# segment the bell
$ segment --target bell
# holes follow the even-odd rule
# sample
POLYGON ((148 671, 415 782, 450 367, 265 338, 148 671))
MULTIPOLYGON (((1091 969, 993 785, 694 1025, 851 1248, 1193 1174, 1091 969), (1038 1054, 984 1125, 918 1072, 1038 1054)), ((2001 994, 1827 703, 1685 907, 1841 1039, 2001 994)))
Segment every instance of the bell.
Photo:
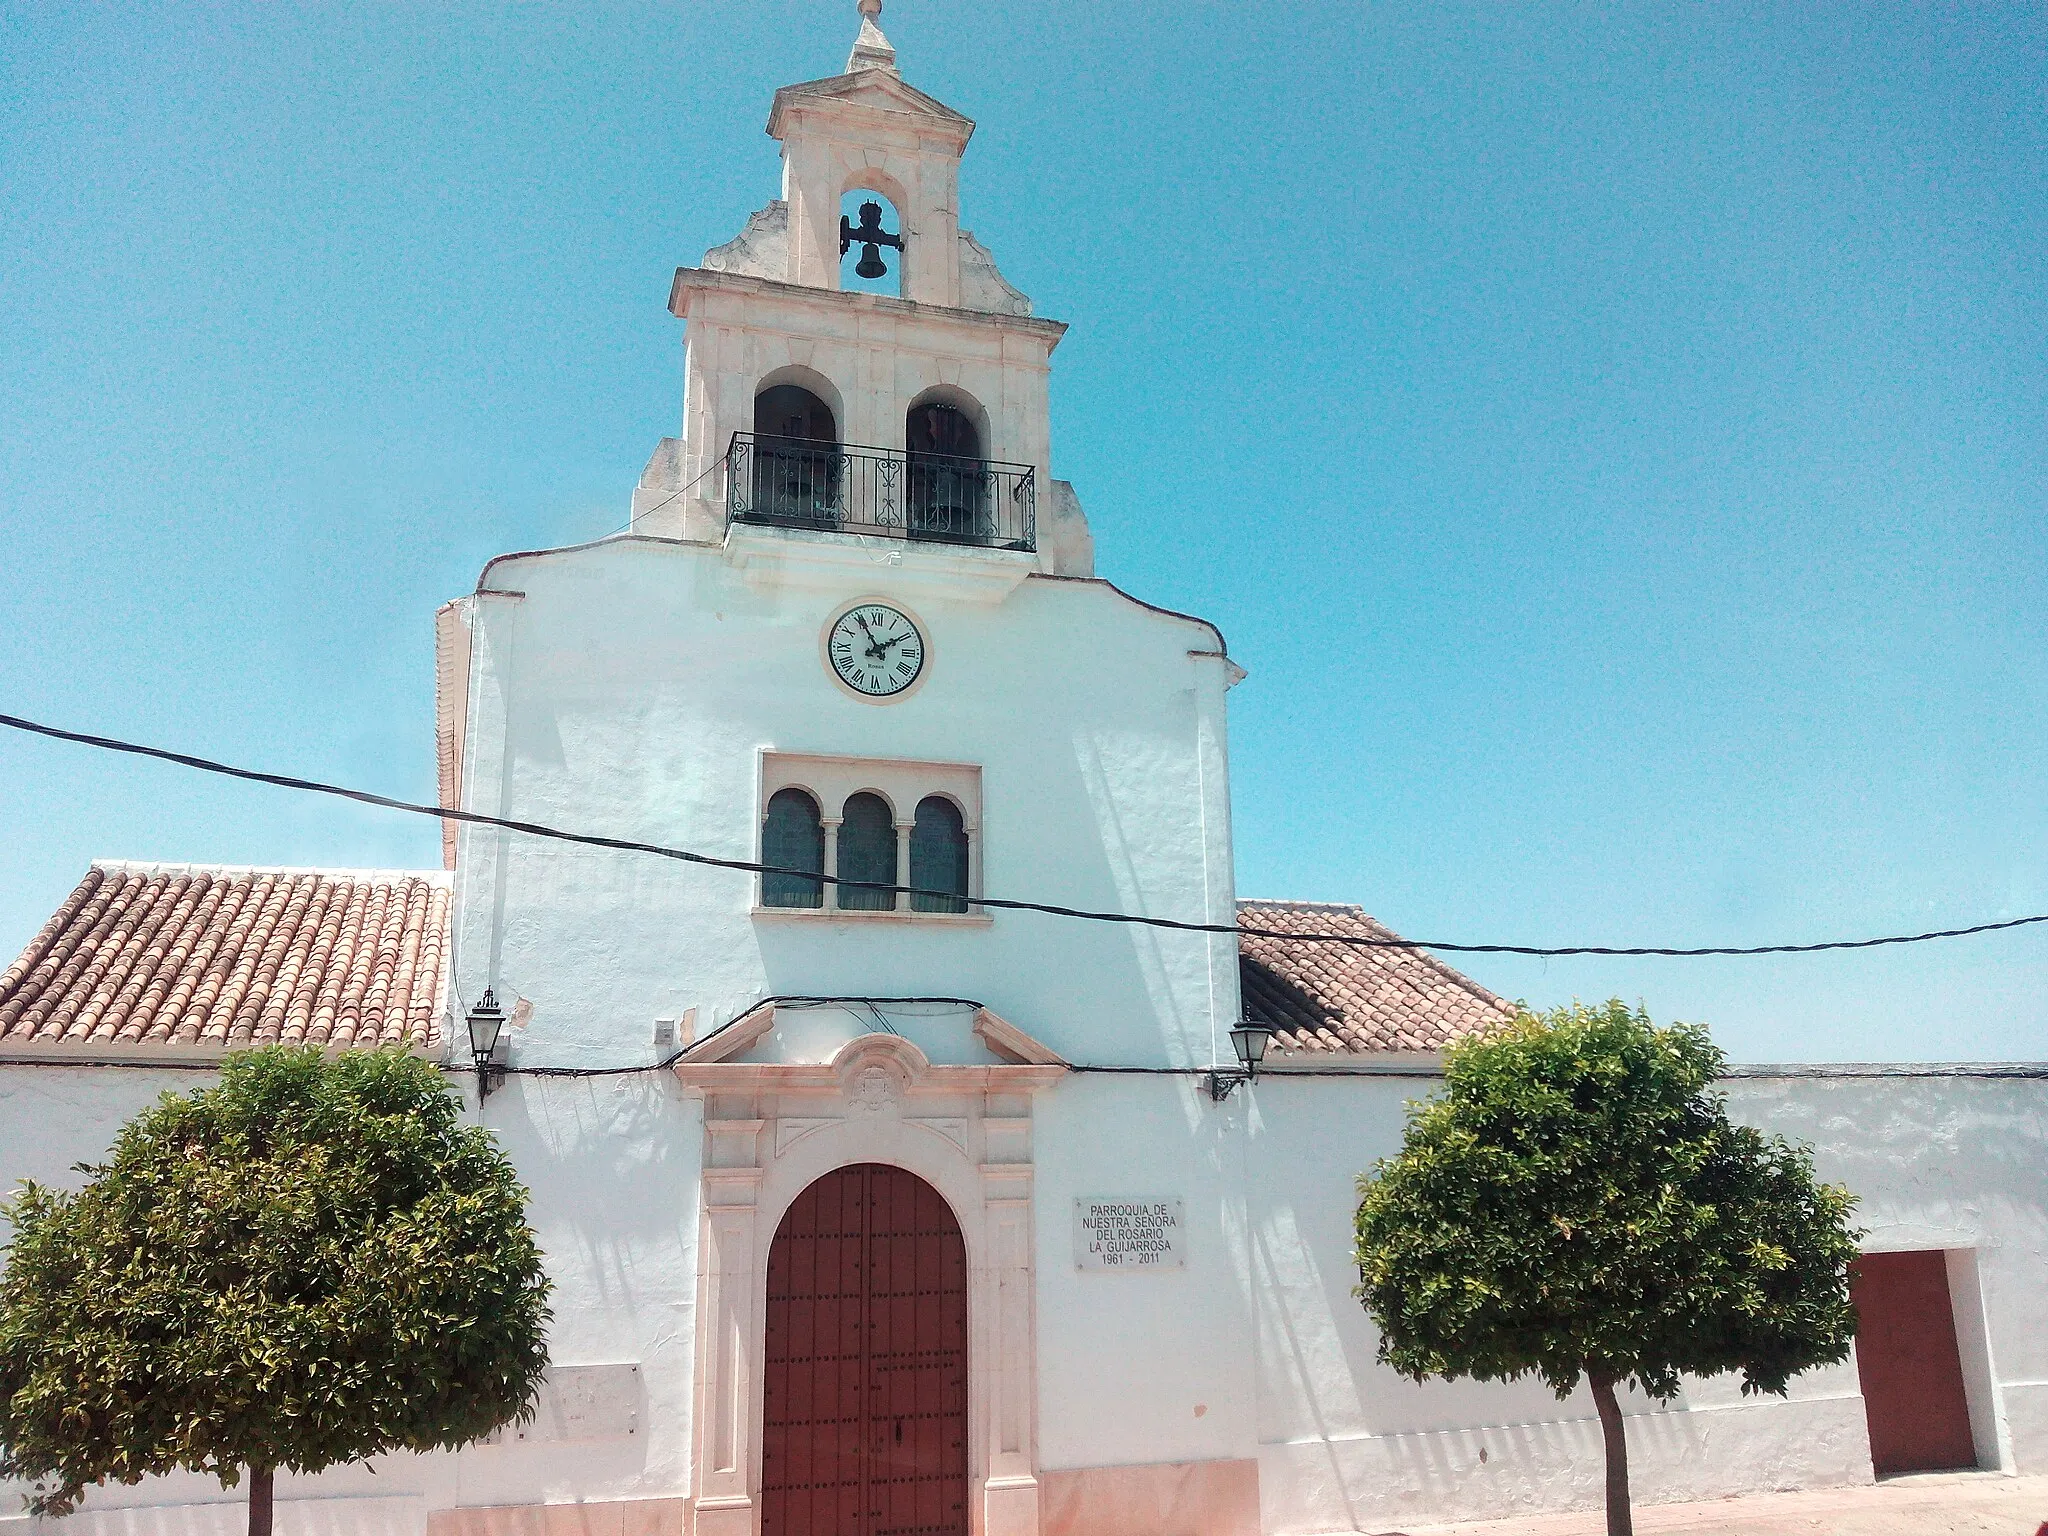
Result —
POLYGON ((855 268, 857 275, 864 279, 874 279, 886 275, 887 269, 876 244, 869 243, 864 245, 862 255, 855 268))

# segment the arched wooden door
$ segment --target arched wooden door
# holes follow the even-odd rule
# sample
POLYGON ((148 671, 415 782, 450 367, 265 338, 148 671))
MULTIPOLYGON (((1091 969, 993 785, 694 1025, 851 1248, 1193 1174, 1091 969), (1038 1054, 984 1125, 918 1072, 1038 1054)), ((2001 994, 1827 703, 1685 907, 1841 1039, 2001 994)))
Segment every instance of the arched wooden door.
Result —
POLYGON ((961 1231, 947 1203, 930 1185, 904 1170, 880 1163, 840 1167, 809 1186, 785 1214, 770 1252, 767 1280, 761 1509, 763 1536, 965 1536, 967 1532, 966 1263, 961 1231))

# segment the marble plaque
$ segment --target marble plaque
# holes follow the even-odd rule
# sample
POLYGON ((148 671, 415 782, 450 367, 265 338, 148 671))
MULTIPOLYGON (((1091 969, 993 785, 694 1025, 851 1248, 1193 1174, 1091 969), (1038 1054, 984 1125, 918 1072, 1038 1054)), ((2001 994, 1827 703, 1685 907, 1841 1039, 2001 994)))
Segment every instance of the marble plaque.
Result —
POLYGON ((548 1367, 532 1420, 504 1431, 504 1438, 514 1442, 576 1442, 629 1437, 637 1434, 641 1392, 640 1368, 634 1363, 548 1367))
POLYGON ((1078 1269, 1134 1273, 1184 1268, 1183 1201, 1178 1197, 1105 1197, 1075 1199, 1074 1251, 1078 1269))

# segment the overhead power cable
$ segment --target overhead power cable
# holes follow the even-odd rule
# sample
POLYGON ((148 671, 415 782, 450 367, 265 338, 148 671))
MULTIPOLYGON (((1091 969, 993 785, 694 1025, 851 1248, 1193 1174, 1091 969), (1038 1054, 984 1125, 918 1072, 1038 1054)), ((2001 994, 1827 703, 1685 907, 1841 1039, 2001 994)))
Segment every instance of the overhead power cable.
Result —
MULTIPOLYGON (((390 810, 614 851, 641 853, 686 863, 753 874, 776 875, 858 889, 960 901, 958 892, 844 878, 834 875, 712 855, 649 842, 598 835, 460 809, 425 805, 320 781, 244 768, 192 755, 100 735, 72 731, 14 715, 0 714, 0 726, 93 748, 157 760, 240 780, 335 797, 390 810)), ((982 896, 968 898, 978 907, 1185 932, 1259 938, 1354 948, 1554 957, 1734 957, 1865 949, 1961 937, 2048 923, 2048 913, 1919 933, 1861 939, 1751 946, 1540 946, 1383 938, 1358 935, 1300 933, 1244 924, 1217 924, 1094 910, 1019 899, 982 896)))

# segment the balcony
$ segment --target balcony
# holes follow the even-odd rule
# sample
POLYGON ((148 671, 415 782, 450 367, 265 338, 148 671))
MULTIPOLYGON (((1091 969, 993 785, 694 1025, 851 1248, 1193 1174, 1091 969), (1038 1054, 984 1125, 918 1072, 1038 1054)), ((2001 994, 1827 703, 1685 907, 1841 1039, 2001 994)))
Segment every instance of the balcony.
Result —
POLYGON ((1030 466, 736 432, 726 455, 727 522, 1029 552, 1035 551, 1035 470, 1030 466))

